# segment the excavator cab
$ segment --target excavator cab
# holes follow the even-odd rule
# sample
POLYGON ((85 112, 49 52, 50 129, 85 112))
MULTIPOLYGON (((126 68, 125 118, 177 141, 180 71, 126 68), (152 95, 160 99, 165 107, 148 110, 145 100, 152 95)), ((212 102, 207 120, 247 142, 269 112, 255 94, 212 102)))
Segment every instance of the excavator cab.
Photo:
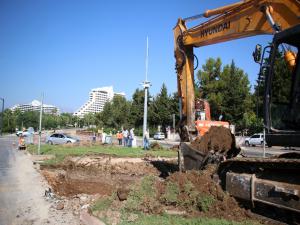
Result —
MULTIPOLYGON (((274 35, 269 58, 265 60, 262 56, 261 65, 260 74, 263 78, 264 84, 264 124, 266 131, 266 141, 269 146, 273 146, 300 147, 300 74, 299 57, 297 57, 298 51, 300 47, 300 24, 294 27, 280 32, 274 35)), ((254 59, 258 59, 260 54, 258 49, 253 55, 254 59)))

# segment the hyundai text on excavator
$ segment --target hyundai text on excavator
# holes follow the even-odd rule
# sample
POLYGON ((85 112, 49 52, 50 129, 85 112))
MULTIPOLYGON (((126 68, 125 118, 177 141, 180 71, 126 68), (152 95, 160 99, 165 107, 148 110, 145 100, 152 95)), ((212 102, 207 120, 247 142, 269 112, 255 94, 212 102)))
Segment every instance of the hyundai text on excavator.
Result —
MULTIPOLYGON (((264 128, 266 132, 266 141, 269 146, 300 146, 300 64, 297 55, 300 44, 300 0, 246 0, 212 10, 208 10, 202 14, 183 19, 179 18, 174 30, 175 54, 180 111, 180 120, 179 131, 181 139, 179 154, 180 169, 200 169, 210 162, 219 163, 217 172, 221 186, 233 196, 241 200, 249 202, 253 205, 264 204, 300 214, 300 154, 296 152, 283 154, 275 158, 249 158, 237 157, 238 151, 234 152, 230 149, 211 148, 212 141, 208 140, 205 151, 201 147, 195 148, 193 143, 198 137, 196 119, 198 110, 195 98, 194 79, 194 57, 193 48, 199 47, 262 34, 270 34, 274 36, 271 45, 263 49, 258 44, 253 55, 256 62, 261 65, 259 79, 264 81, 264 128), (186 22, 205 17, 210 19, 193 27, 187 28, 186 22), (277 69, 280 63, 286 65, 287 69, 277 69)), ((233 135, 227 137, 234 143, 235 139, 233 135)))

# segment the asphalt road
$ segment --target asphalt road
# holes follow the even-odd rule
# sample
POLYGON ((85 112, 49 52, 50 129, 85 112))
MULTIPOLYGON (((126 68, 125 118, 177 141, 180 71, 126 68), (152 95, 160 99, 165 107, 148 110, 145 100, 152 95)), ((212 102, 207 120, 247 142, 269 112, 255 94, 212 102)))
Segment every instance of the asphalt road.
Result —
POLYGON ((67 213, 63 214, 57 211, 53 211, 51 203, 47 201, 44 196, 45 190, 48 186, 42 177, 34 167, 29 155, 27 155, 25 151, 20 151, 16 149, 17 138, 14 136, 7 136, 3 137, 0 137, 0 225, 32 225, 55 224, 80 224, 71 214, 67 213))

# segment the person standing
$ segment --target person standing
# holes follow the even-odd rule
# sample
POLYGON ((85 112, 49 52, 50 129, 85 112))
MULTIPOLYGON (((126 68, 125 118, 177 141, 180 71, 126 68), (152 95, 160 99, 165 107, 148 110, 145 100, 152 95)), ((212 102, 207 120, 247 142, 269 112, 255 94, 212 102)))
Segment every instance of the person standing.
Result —
POLYGON ((132 147, 132 142, 134 138, 134 128, 132 128, 131 130, 130 128, 129 137, 129 145, 127 146, 132 147))
POLYGON ((122 146, 122 141, 123 137, 122 133, 119 131, 117 133, 117 138, 120 146, 121 144, 122 146))
POLYGON ((144 146, 144 150, 149 150, 149 133, 146 129, 143 140, 144 146))
POLYGON ((123 143, 124 147, 127 147, 128 145, 128 131, 125 127, 123 130, 123 143))

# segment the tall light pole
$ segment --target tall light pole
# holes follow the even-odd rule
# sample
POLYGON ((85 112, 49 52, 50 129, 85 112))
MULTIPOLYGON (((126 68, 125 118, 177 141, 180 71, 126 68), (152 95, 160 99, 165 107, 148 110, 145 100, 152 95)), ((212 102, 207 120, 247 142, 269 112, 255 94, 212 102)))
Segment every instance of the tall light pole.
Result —
POLYGON ((149 54, 148 41, 148 37, 147 35, 147 40, 146 57, 146 63, 145 76, 145 80, 146 81, 142 82, 142 87, 143 87, 145 92, 144 95, 144 110, 143 127, 143 142, 144 140, 145 135, 147 128, 147 106, 148 94, 148 90, 151 85, 151 83, 147 80, 148 74, 148 58, 149 54))
POLYGON ((4 118, 3 120, 4 116, 4 98, 0 98, 2 101, 2 106, 1 121, 1 127, 0 136, 2 136, 3 132, 3 128, 4 118))
POLYGON ((38 156, 40 153, 41 137, 41 129, 42 121, 43 105, 44 93, 42 93, 41 101, 40 110, 39 125, 39 134, 38 149, 38 156))

